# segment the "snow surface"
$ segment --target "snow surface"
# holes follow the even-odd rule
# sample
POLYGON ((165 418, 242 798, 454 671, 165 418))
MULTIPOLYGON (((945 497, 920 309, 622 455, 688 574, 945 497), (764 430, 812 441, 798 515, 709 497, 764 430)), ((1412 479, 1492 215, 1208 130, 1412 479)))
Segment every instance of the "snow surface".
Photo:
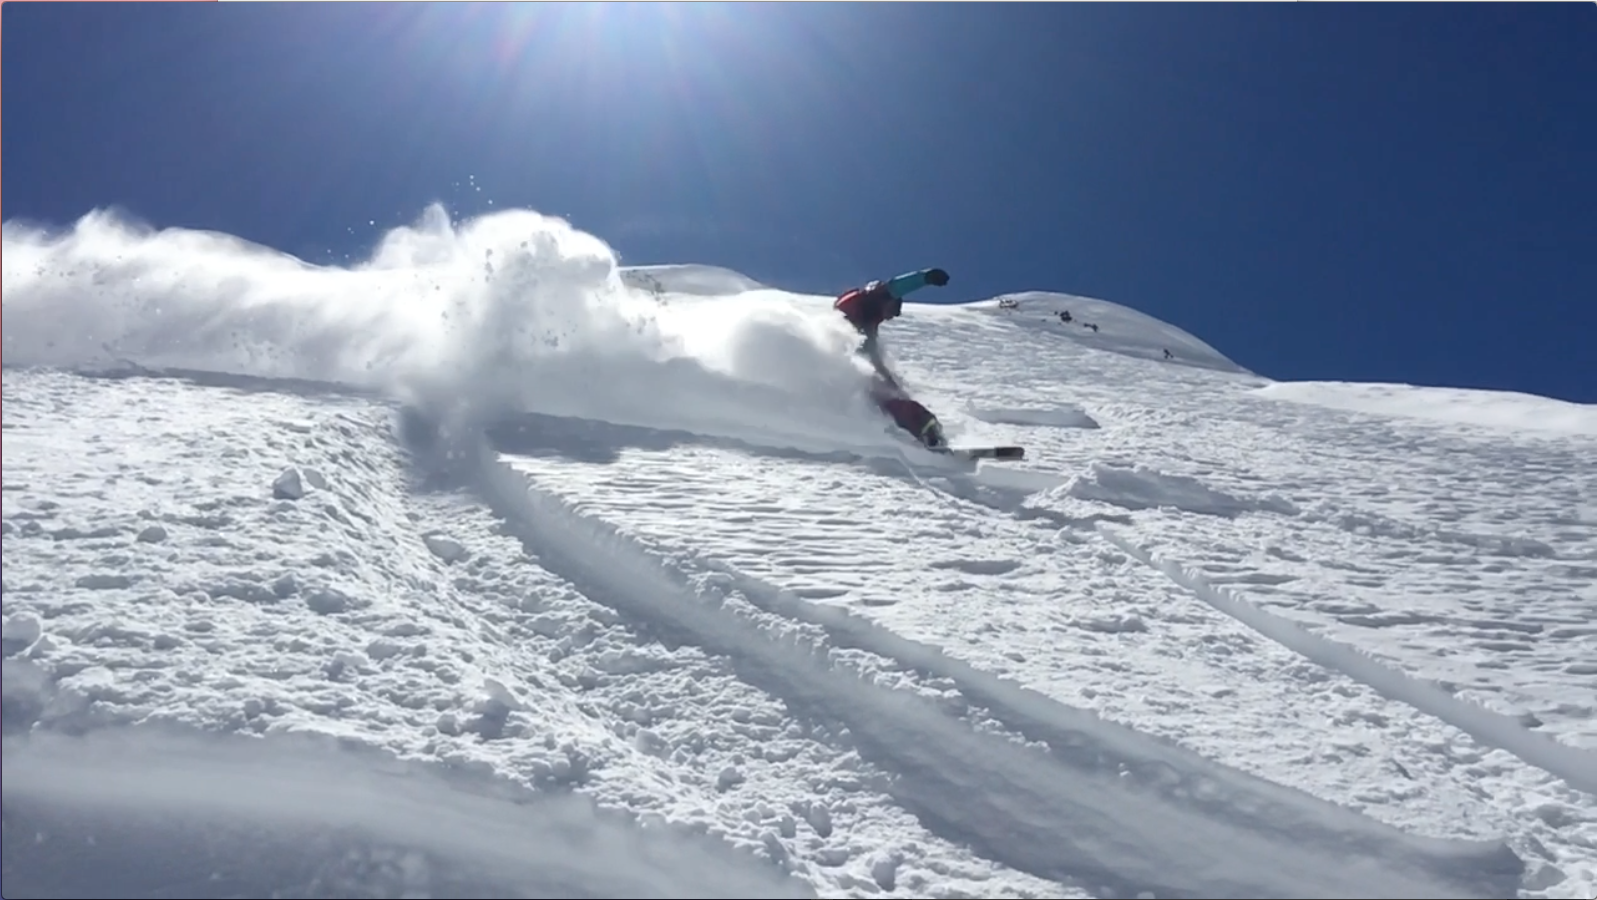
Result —
POLYGON ((3 551, 4 895, 25 896, 1581 897, 1597 892, 1597 441, 1590 407, 1438 389, 1271 384, 1183 330, 1106 301, 1032 292, 958 307, 910 305, 886 336, 907 384, 942 415, 955 443, 1021 442, 1028 460, 969 469, 902 446, 857 396, 867 376, 826 298, 788 294, 711 266, 621 268, 602 241, 526 211, 455 223, 435 209, 352 268, 318 268, 224 235, 142 229, 98 213, 56 234, 4 226, 3 551))
POLYGON ((1330 382, 1272 383, 1257 390, 1260 395, 1277 399, 1320 405, 1329 408, 1402 417, 1414 417, 1482 427, 1524 431, 1544 431, 1597 438, 1597 406, 1511 392, 1389 384, 1330 382))

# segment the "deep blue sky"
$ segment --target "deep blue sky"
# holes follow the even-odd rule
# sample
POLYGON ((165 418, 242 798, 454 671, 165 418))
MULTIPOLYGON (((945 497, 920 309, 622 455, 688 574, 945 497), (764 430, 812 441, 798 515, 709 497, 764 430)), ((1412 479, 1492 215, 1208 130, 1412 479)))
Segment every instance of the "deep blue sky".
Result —
POLYGON ((786 288, 827 292, 920 266, 941 265, 954 276, 939 298, 970 299, 1023 289, 1059 290, 1123 302, 1186 328, 1263 375, 1495 387, 1597 403, 1597 6, 1590 4, 715 4, 537 7, 499 4, 7 4, 3 5, 3 215, 65 224, 93 208, 118 204, 153 224, 219 229, 320 262, 341 262, 438 199, 460 215, 517 205, 563 216, 613 243, 626 261, 722 264, 786 288))

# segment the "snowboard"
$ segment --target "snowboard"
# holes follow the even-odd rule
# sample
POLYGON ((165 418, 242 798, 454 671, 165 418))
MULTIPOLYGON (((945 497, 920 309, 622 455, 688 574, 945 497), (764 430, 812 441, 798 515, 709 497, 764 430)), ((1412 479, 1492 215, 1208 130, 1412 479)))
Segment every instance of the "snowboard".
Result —
POLYGON ((1025 455, 1025 448, 1021 446, 1009 445, 999 446, 950 448, 934 451, 948 454, 957 458, 968 460, 978 460, 985 459, 1008 460, 1024 459, 1025 455))

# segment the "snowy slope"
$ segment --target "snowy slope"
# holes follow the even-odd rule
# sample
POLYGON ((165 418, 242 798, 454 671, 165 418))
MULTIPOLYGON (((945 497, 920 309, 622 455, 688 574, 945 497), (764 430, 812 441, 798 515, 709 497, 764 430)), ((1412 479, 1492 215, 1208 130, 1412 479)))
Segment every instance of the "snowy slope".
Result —
POLYGON ((620 270, 602 242, 526 212, 455 224, 435 210, 354 269, 319 269, 221 235, 139 231, 100 214, 57 236, 6 225, 4 263, 4 860, 5 896, 86 896, 109 888, 161 896, 379 896, 1589 897, 1597 885, 1597 441, 1575 407, 1557 429, 1512 427, 1539 399, 1491 397, 1440 420, 1349 390, 1270 384, 1184 331, 1108 302, 1039 293, 957 307, 909 306, 888 340, 908 384, 941 414, 956 442, 1019 441, 1028 461, 964 472, 902 448, 854 396, 865 376, 825 298, 790 295, 706 266, 620 270))

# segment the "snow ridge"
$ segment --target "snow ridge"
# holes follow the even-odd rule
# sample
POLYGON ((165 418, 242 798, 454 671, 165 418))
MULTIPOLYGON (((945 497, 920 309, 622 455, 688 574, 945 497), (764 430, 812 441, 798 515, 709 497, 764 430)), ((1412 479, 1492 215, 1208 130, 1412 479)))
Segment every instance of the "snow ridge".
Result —
POLYGON ((467 771, 407 762, 315 735, 277 733, 261 739, 232 735, 211 735, 148 727, 94 731, 76 739, 46 732, 5 741, 3 784, 8 832, 90 836, 69 865, 50 867, 51 848, 7 862, 6 885, 10 896, 128 896, 131 889, 147 896, 372 896, 374 891, 396 896, 651 897, 813 897, 803 884, 739 856, 717 841, 637 828, 623 816, 603 813, 579 795, 556 795, 496 784, 467 771), (142 863, 133 875, 118 853, 135 853, 142 863), (60 871, 74 872, 72 885, 59 882, 60 871), (416 848, 396 854, 386 846, 416 848), (94 861, 107 860, 103 876, 94 861))

